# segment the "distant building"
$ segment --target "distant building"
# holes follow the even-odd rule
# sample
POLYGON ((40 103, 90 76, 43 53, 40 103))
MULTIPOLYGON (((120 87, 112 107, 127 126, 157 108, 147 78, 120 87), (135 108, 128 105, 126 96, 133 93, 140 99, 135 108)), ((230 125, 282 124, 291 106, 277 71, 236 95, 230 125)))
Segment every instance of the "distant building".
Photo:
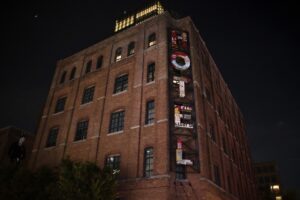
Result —
POLYGON ((230 91, 191 18, 187 17, 179 19, 172 17, 157 1, 116 21, 115 31, 114 35, 96 44, 58 62, 36 137, 31 164, 33 169, 43 165, 57 166, 63 158, 69 157, 74 160, 94 162, 101 167, 108 165, 120 174, 120 199, 136 200, 145 199, 165 200, 169 199, 228 200, 256 200, 256 190, 254 176, 243 116, 230 91))
POLYGON ((10 126, 9 127, 1 128, 0 131, 0 163, 1 165, 5 164, 9 164, 10 162, 9 152, 12 145, 14 143, 18 142, 21 136, 25 136, 25 141, 23 145, 25 146, 25 155, 24 160, 21 161, 21 162, 23 166, 27 166, 28 164, 29 158, 32 151, 33 144, 34 140, 34 135, 33 135, 29 132, 21 129, 10 126))
POLYGON ((254 165, 256 176, 256 181, 259 192, 262 199, 263 200, 282 200, 282 188, 280 182, 280 178, 277 164, 273 161, 269 161, 271 162, 263 162, 255 163, 254 165))

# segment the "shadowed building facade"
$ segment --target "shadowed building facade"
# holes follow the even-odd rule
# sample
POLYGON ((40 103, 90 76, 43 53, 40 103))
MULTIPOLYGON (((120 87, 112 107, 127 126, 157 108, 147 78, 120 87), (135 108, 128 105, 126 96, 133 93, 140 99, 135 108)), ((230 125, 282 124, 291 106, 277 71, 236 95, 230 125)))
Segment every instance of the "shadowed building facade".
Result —
POLYGON ((176 19, 163 9, 159 2, 155 2, 144 9, 131 13, 116 21, 115 34, 108 38, 67 58, 58 61, 56 69, 38 130, 30 163, 33 169, 43 165, 57 166, 63 158, 69 157, 74 160, 94 162, 101 167, 108 165, 119 172, 119 193, 121 199, 203 199, 225 200, 229 199, 252 200, 256 199, 256 193, 249 149, 245 133, 244 119, 235 101, 190 17, 176 19))

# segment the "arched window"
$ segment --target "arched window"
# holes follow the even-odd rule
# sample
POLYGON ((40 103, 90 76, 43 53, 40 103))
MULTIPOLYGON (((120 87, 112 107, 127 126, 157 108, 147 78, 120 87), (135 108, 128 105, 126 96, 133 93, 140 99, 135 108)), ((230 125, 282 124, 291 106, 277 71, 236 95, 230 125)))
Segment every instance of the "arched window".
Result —
POLYGON ((150 47, 156 44, 156 35, 157 34, 153 33, 149 35, 148 40, 148 47, 150 47))
POLYGON ((85 73, 87 73, 91 72, 92 62, 92 60, 89 60, 86 65, 85 73))
POLYGON ((104 56, 100 55, 97 60, 97 62, 96 69, 100 69, 102 66, 103 61, 103 57, 104 56))
POLYGON ((135 52, 135 42, 130 42, 128 46, 128 56, 133 55, 135 52))
POLYGON ((151 177, 153 174, 153 167, 154 169, 153 165, 154 163, 153 148, 151 147, 147 147, 149 148, 145 148, 144 153, 144 176, 147 177, 151 177))
POLYGON ((76 71, 76 67, 74 67, 71 72, 69 80, 73 80, 75 76, 76 71))
POLYGON ((115 61, 117 62, 121 60, 122 58, 122 48, 120 47, 116 49, 115 56, 115 61))
POLYGON ((64 83, 65 81, 66 76, 67 72, 65 70, 62 74, 60 81, 60 84, 64 83))

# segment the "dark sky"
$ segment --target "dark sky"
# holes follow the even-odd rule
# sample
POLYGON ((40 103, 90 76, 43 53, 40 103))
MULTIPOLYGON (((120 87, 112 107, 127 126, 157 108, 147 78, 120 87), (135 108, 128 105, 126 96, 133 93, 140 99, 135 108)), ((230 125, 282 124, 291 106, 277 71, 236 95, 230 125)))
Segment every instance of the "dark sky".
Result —
MULTIPOLYGON (((300 141, 299 118, 300 114, 299 75, 299 33, 298 29, 299 25, 296 5, 288 1, 269 1, 247 0, 233 1, 205 0, 199 1, 185 0, 183 1, 170 1, 165 4, 183 16, 190 15, 194 21, 207 45, 216 63, 220 69, 243 113, 247 123, 247 132, 253 157, 257 161, 274 160, 278 162, 284 187, 300 188, 300 141)), ((2 6, 1 17, 1 70, 0 127, 11 125, 29 130, 34 131, 49 89, 57 60, 73 54, 85 48, 110 36, 113 30, 115 17, 121 15, 124 10, 129 10, 145 0, 99 1, 93 0, 65 0, 53 1, 14 1, 6 6, 2 6)))

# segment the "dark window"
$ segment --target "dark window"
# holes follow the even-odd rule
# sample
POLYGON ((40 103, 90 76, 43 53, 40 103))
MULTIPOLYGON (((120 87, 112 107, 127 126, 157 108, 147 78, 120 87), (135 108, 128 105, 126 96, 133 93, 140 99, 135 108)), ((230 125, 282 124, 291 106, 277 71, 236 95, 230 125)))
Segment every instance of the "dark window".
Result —
POLYGON ((122 91, 127 90, 128 84, 128 75, 126 74, 121 76, 120 76, 117 78, 116 78, 115 82, 114 93, 117 93, 122 91))
POLYGON ((155 104, 154 100, 150 100, 152 101, 148 101, 146 107, 146 113, 145 124, 153 124, 155 119, 155 104))
POLYGON ((153 154, 153 148, 151 147, 147 148, 146 147, 144 154, 144 176, 147 177, 151 177, 153 174, 153 163, 154 159, 153 154))
POLYGON ((214 164, 213 170, 214 168, 214 181, 217 185, 221 186, 221 182, 220 177, 219 167, 215 165, 214 164))
POLYGON ((155 77, 155 63, 152 63, 148 65, 147 70, 147 82, 149 82, 154 81, 155 77))
POLYGON ((227 146, 225 137, 222 137, 223 145, 223 149, 226 154, 228 154, 227 146))
POLYGON ((109 133, 120 131, 122 131, 124 126, 124 123, 125 111, 117 111, 119 112, 115 112, 111 114, 110 124, 109 129, 109 133))
POLYGON ((92 60, 89 60, 86 65, 85 72, 86 73, 87 73, 91 72, 92 62, 92 60))
POLYGON ((149 35, 148 40, 148 47, 150 47, 156 44, 156 34, 155 33, 151 33, 153 34, 149 35))
POLYGON ((76 68, 77 67, 74 67, 71 72, 69 80, 73 80, 75 78, 76 68))
POLYGON ((121 47, 117 48, 117 49, 115 53, 115 61, 117 62, 121 60, 122 58, 122 48, 121 47))
POLYGON ((56 142, 59 128, 58 130, 58 128, 52 128, 49 133, 46 144, 46 147, 49 147, 56 146, 56 142))
POLYGON ((216 142, 216 138, 215 131, 213 124, 210 124, 209 128, 209 132, 212 140, 215 142, 216 142))
POLYGON ((65 70, 62 75, 60 80, 60 84, 64 83, 65 81, 66 76, 67 72, 65 70))
POLYGON ((82 140, 87 138, 88 124, 89 121, 87 120, 83 121, 81 121, 77 123, 77 126, 75 138, 74 140, 76 141, 78 140, 82 140))
POLYGON ((128 46, 128 56, 133 55, 135 52, 135 42, 131 42, 128 46))
POLYGON ((67 97, 62 97, 64 98, 59 98, 56 103, 55 110, 54 114, 55 113, 62 112, 64 109, 65 104, 67 97))
POLYGON ((120 167, 120 155, 114 155, 112 156, 108 156, 106 159, 106 166, 111 167, 109 168, 113 169, 114 173, 119 173, 120 167))
POLYGON ((186 178, 186 173, 185 166, 183 165, 176 165, 176 179, 181 180, 186 178))
POLYGON ((103 56, 102 55, 98 57, 97 62, 96 69, 100 69, 102 67, 103 61, 103 56))
POLYGON ((84 91, 82 99, 82 104, 84 104, 92 101, 93 99, 94 92, 95 88, 95 86, 91 86, 93 87, 86 88, 84 91))

